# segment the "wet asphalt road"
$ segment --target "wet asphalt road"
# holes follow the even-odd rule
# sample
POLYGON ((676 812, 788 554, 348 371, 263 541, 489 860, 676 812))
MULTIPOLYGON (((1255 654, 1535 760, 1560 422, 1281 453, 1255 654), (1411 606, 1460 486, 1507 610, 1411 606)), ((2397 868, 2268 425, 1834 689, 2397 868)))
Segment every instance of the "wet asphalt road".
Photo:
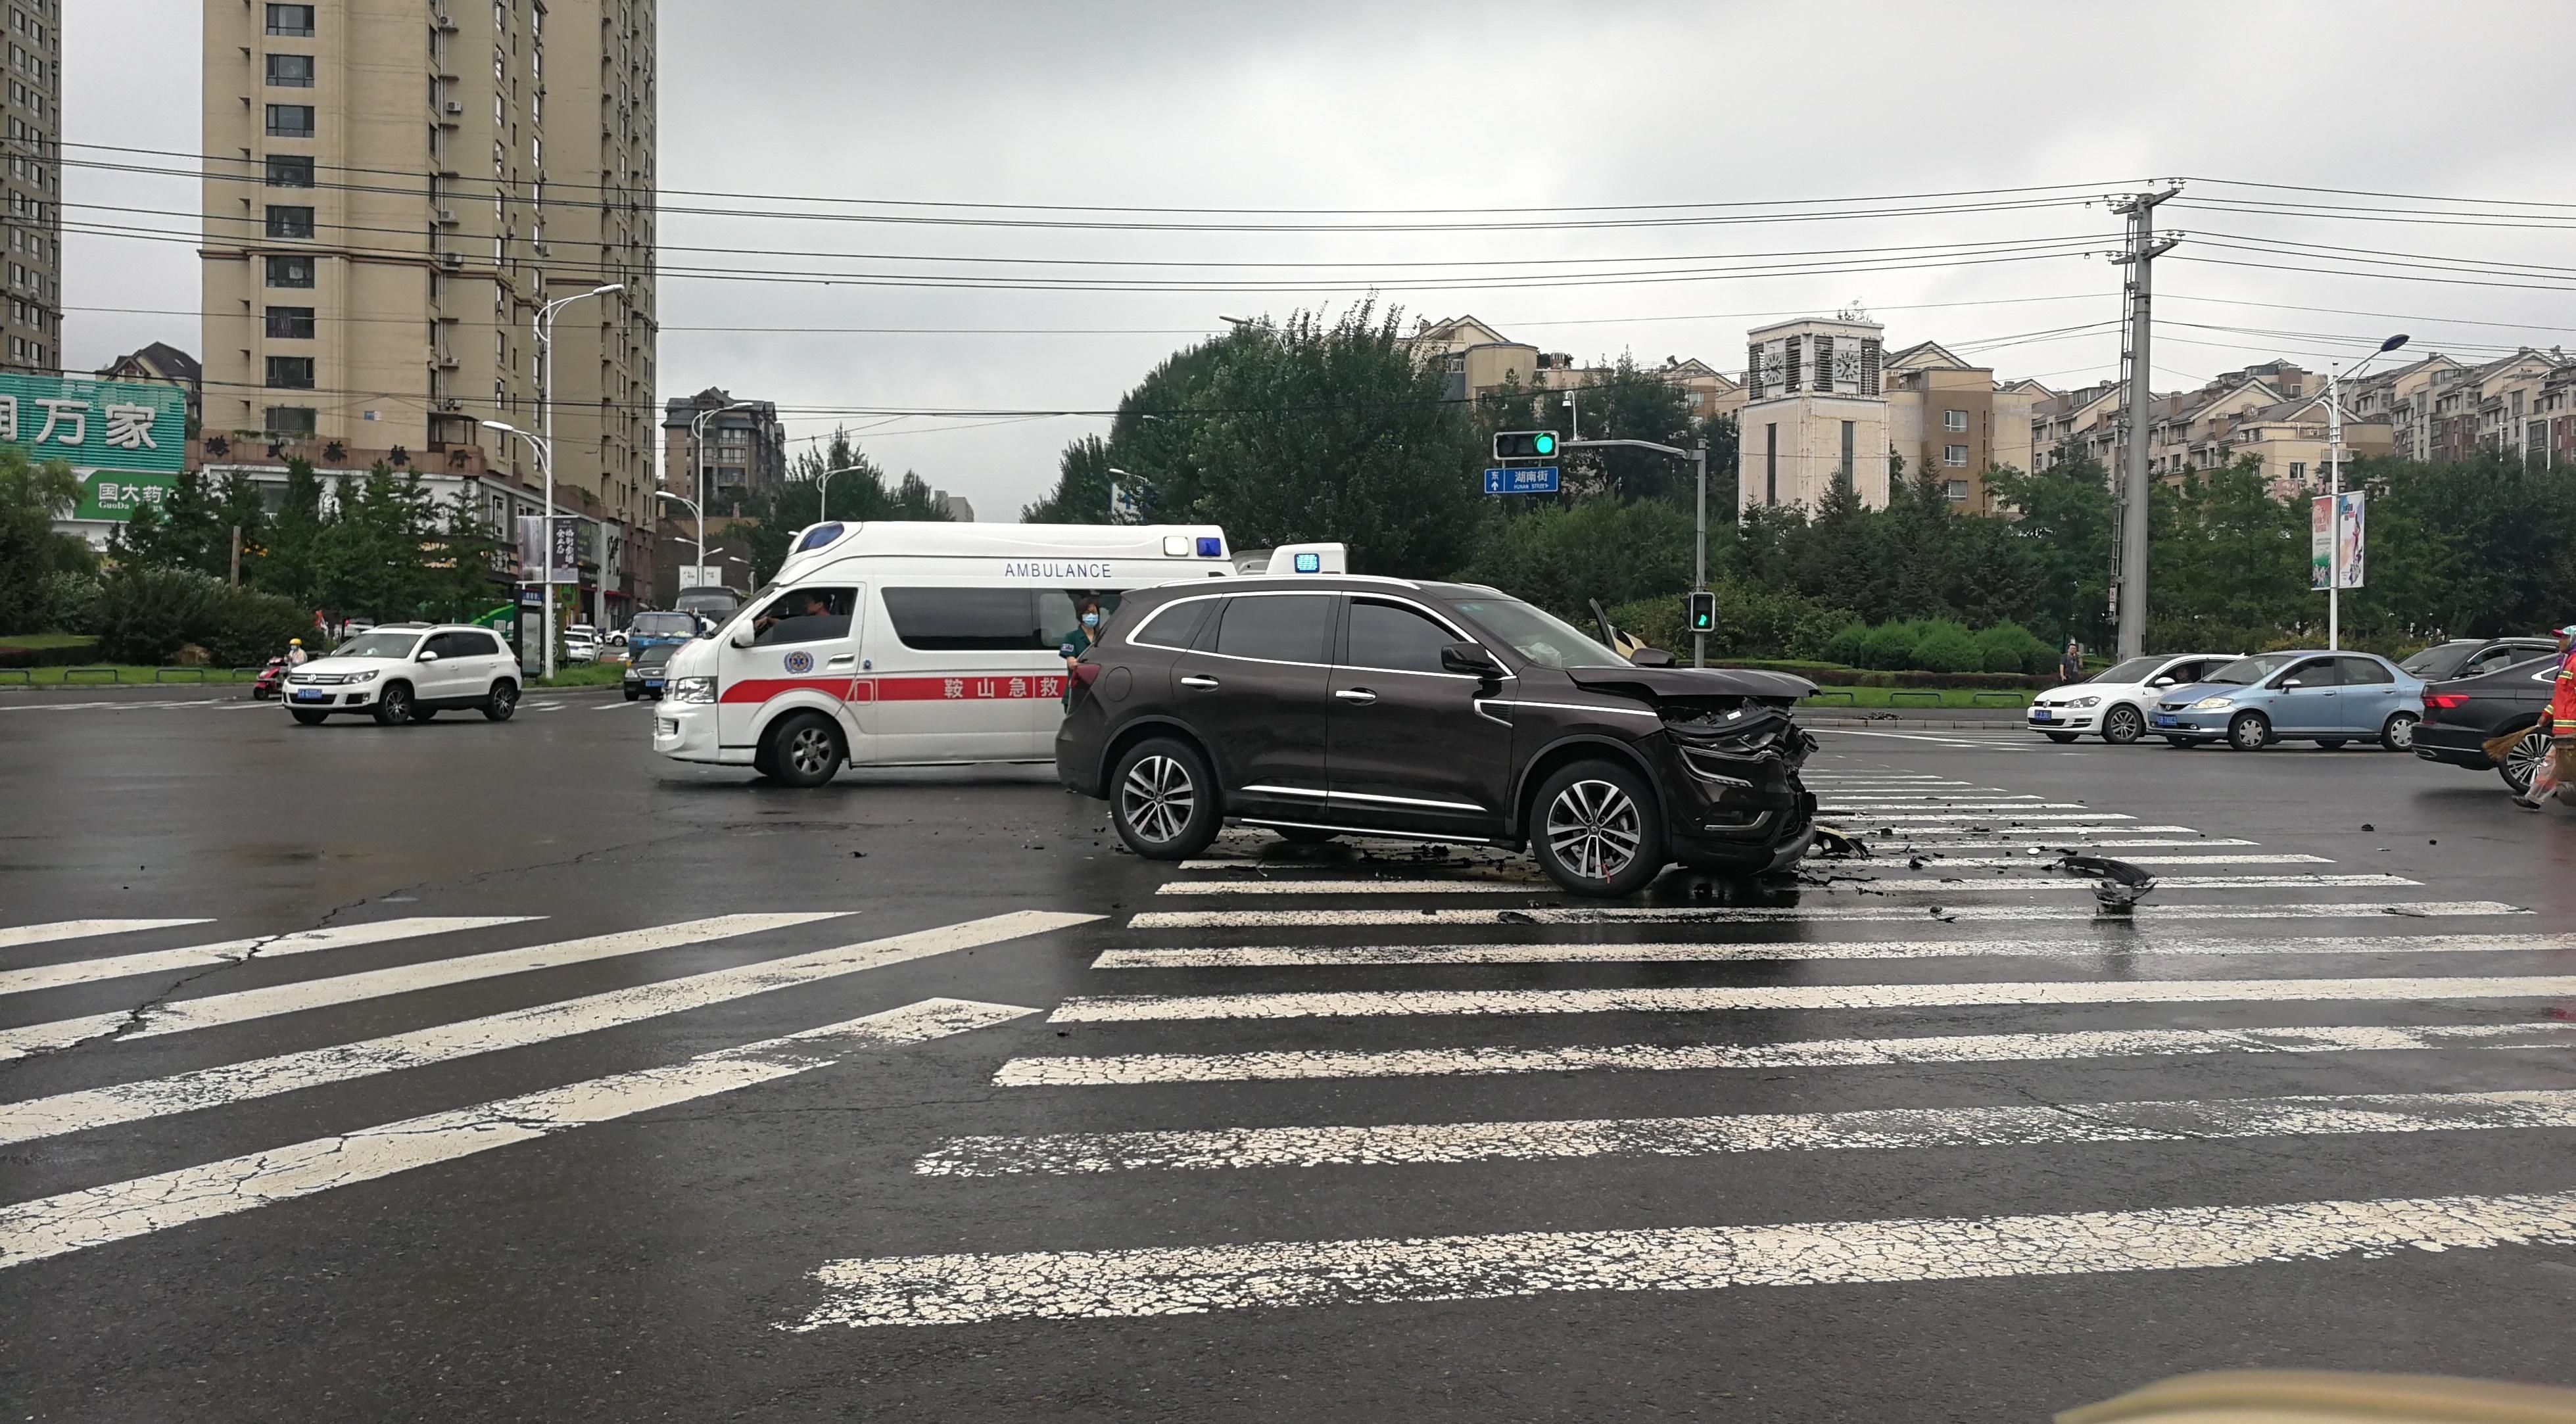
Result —
POLYGON ((2563 1330, 2576 1288, 2576 1079, 2564 1014, 2576 952, 2533 937, 2576 933, 2576 812, 2516 813, 2493 778, 2372 752, 2055 748, 2007 731, 1828 731, 1817 784, 1892 853, 1764 897, 1668 876, 1623 924, 1572 921, 1518 861, 1228 838, 1198 867, 1139 863, 1041 768, 864 774, 803 794, 653 757, 641 706, 542 694, 515 724, 293 727, 276 711, 171 693, 0 701, 0 1202, 0 1399, 26 1419, 2029 1419, 2182 1371, 2260 1365, 2412 1370, 2576 1383, 2563 1330), (2178 862, 2134 926, 2087 920, 2089 897, 1992 859, 2080 838, 2178 862), (91 918, 204 921, 11 943, 10 930, 91 918), (602 942, 716 916, 809 917, 602 942), (371 938, 363 927, 437 916, 494 921, 371 938), (172 951, 313 930, 325 938, 219 949, 190 963, 172 951), (877 1015, 839 1038, 732 1051, 877 1015), (2359 1093, 2371 1104, 2297 1108, 2276 1100, 2359 1093))

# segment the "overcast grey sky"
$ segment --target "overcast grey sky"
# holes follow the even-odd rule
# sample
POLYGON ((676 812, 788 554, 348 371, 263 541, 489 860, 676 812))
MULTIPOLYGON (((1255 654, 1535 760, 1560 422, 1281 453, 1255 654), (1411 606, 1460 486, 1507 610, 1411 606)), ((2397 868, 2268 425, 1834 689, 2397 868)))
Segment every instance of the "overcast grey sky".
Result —
MULTIPOLYGON (((1522 4, 880 4, 830 0, 668 0, 661 10, 661 174, 666 190, 983 203, 1306 208, 1626 205, 1824 199, 2060 184, 2109 191, 2158 175, 2576 204, 2564 61, 2576 39, 2576 4, 2178 3, 1522 4)), ((1351 264, 1327 285, 1463 276, 1484 287, 1391 294, 1412 316, 1474 312, 1517 338, 1580 354, 1694 355, 1735 370, 1748 324, 1860 302, 1887 323, 1889 342, 1964 345, 2106 321, 2117 313, 2118 269, 2080 255, 1863 272, 1532 288, 1491 285, 1497 260, 1560 276, 1571 258, 1673 258, 2084 237, 2111 246, 2119 220, 2074 202, 1997 212, 1787 223, 1486 232, 1107 232, 666 216, 665 264, 872 272, 974 270, 892 257, 1351 264), (687 247, 834 254, 728 258, 687 247)), ((834 411, 1097 409, 1218 317, 1353 300, 1349 291, 1078 292, 759 283, 673 276, 662 284, 662 395, 717 385, 796 409, 791 438, 863 426, 863 447, 1006 520, 1053 482, 1056 451, 1102 419, 868 418, 834 411), (800 327, 936 328, 919 334, 788 331, 800 327)), ((2391 329, 2469 357, 2498 345, 2576 343, 2563 227, 2449 204, 2419 222, 2186 209, 2173 204, 2162 225, 2188 234, 2176 257, 2341 268, 2351 259, 2222 249, 2240 236, 2554 267, 2558 275, 2412 271, 2403 279, 2174 260, 2159 266, 2158 384, 2179 386, 2275 354, 2322 364, 2391 329)), ((200 0, 75 0, 65 5, 67 140, 196 152, 200 0)), ((66 360, 78 370, 156 338, 196 351, 197 266, 189 243, 66 235, 66 360)), ((2062 388, 2111 374, 2117 338, 2104 326, 1964 353, 2062 388)), ((81 203, 194 212, 195 184, 69 166, 67 218, 194 227, 192 218, 115 217, 81 203)), ((1312 269, 1123 269, 1161 279, 1313 283, 1312 269)), ((2268 197, 2385 208, 2380 199, 2273 193, 2268 197)), ((2259 196, 2202 180, 2188 198, 2259 196)))

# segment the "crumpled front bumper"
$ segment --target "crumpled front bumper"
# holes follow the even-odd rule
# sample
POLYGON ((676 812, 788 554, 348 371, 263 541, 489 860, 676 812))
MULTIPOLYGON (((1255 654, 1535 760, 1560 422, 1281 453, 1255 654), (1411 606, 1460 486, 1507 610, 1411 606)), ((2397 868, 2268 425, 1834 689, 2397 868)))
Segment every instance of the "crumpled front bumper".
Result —
POLYGON ((1655 768, 1665 807, 1667 836, 1673 858, 1694 868, 1756 874, 1797 861, 1811 839, 1817 800, 1803 785, 1798 774, 1817 743, 1784 714, 1765 713, 1745 725, 1668 720, 1663 734, 1638 744, 1655 768))

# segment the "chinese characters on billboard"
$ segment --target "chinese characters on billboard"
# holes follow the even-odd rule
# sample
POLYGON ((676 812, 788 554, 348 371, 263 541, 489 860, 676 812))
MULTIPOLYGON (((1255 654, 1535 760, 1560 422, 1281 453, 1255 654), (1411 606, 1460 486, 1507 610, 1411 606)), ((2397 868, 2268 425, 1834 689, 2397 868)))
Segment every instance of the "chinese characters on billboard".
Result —
POLYGON ((177 387, 157 383, 100 381, 95 379, 0 374, 0 443, 22 448, 32 461, 65 460, 81 481, 81 494, 72 519, 124 522, 136 508, 165 501, 186 464, 185 396, 177 387))

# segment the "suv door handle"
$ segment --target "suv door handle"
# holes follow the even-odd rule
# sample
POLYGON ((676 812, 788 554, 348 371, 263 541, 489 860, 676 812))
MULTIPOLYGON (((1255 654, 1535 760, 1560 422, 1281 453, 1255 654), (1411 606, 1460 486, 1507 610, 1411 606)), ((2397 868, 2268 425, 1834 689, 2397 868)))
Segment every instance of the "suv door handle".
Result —
POLYGON ((1359 688, 1338 689, 1332 695, 1338 700, 1358 705, 1372 705, 1377 699, 1377 694, 1370 690, 1359 688))
POLYGON ((1180 678, 1181 686, 1197 689, 1213 689, 1220 685, 1219 680, 1211 676, 1199 675, 1190 675, 1180 678))

